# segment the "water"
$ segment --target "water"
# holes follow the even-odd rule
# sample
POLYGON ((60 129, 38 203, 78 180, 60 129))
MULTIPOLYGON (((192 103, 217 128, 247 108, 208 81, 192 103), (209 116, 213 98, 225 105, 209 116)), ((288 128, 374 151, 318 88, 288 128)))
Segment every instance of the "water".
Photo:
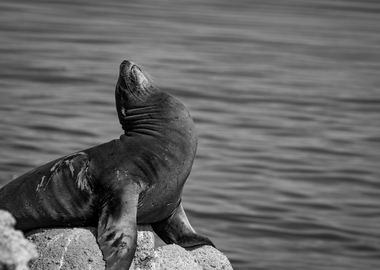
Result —
POLYGON ((121 59, 130 59, 142 65, 152 76, 156 84, 180 98, 191 109, 199 134, 199 147, 192 173, 184 191, 184 203, 193 225, 202 233, 208 235, 230 259, 235 269, 319 269, 380 269, 380 45, 380 5, 379 1, 319 0, 312 1, 290 0, 250 1, 246 0, 132 1, 48 1, 2 0, 0 4, 0 183, 4 184, 23 172, 60 156, 117 138, 121 133, 115 110, 113 92, 121 59))

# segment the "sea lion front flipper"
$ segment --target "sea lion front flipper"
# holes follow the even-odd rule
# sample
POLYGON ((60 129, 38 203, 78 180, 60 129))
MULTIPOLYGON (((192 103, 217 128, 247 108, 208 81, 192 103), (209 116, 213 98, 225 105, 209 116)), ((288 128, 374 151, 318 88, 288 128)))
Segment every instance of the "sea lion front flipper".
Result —
POLYGON ((190 224, 181 203, 175 210, 173 214, 164 220, 151 224, 153 229, 157 234, 165 243, 170 244, 174 243, 179 245, 185 248, 194 248, 199 246, 208 245, 215 247, 211 240, 204 236, 197 234, 190 224))
POLYGON ((137 236, 137 226, 136 224, 138 199, 139 195, 138 190, 134 184, 131 184, 124 189, 119 196, 115 196, 107 202, 103 209, 99 220, 97 237, 98 243, 103 254, 103 257, 106 262, 106 270, 129 269, 133 259, 136 248, 137 236))

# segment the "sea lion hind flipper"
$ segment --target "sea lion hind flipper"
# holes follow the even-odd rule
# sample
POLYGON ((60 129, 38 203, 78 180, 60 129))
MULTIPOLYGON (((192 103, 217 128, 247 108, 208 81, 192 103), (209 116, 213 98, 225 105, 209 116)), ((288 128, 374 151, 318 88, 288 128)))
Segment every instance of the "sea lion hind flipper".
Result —
POLYGON ((106 270, 129 269, 135 253, 137 241, 137 227, 136 223, 137 213, 138 193, 134 194, 130 192, 117 198, 114 198, 103 207, 98 225, 97 238, 98 243, 103 254, 103 257, 106 262, 106 270))
POLYGON ((215 247, 211 240, 204 236, 197 234, 190 224, 181 203, 176 209, 173 214, 164 220, 151 224, 152 228, 156 233, 165 243, 170 244, 174 243, 179 245, 185 248, 190 249, 205 245, 210 245, 215 247))

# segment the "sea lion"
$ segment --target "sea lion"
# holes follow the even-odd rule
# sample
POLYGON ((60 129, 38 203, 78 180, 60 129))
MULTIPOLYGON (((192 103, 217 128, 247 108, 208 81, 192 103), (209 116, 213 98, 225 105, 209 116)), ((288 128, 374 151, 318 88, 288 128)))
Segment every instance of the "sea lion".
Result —
POLYGON ((193 122, 188 111, 180 101, 154 86, 144 73, 141 68, 129 61, 123 61, 120 66, 120 71, 115 92, 117 113, 124 132, 118 139, 54 160, 31 171, 12 181, 0 189, 0 208, 11 212, 17 220, 16 228, 25 231, 37 228, 83 226, 97 226, 97 239, 106 263, 106 269, 129 269, 136 247, 136 224, 151 224, 155 232, 167 243, 174 243, 186 248, 213 244, 208 238, 197 234, 188 221, 181 202, 181 193, 192 166, 196 151, 197 141, 193 122))

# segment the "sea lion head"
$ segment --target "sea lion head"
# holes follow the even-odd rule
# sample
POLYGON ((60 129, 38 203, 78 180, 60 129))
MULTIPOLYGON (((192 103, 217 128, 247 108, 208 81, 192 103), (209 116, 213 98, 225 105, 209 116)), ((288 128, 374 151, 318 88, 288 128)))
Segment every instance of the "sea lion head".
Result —
POLYGON ((153 84, 141 67, 137 66, 137 65, 130 61, 125 60, 121 63, 120 68, 119 77, 116 86, 115 94, 117 111, 118 113, 119 119, 122 125, 123 120, 127 111, 132 109, 137 108, 143 107, 149 105, 152 101, 152 97, 156 94, 160 92, 153 84))
POLYGON ((120 66, 120 70, 115 92, 116 105, 119 121, 125 133, 131 135, 136 133, 145 135, 149 134, 155 137, 170 137, 172 140, 175 136, 182 143, 188 137, 195 138, 194 129, 194 125, 189 112, 183 103, 168 93, 160 90, 155 86, 143 70, 135 64, 129 61, 123 61, 120 66))

